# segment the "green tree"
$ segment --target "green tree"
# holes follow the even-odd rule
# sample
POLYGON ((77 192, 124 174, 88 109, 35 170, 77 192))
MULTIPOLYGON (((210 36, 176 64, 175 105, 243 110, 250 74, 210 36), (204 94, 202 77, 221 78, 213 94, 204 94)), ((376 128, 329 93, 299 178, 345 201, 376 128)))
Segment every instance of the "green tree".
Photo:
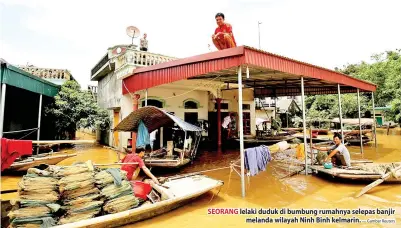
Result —
MULTIPOLYGON (((389 118, 397 122, 401 123, 401 50, 389 51, 382 53, 372 55, 372 63, 363 62, 356 64, 350 64, 346 65, 341 69, 336 68, 336 70, 345 74, 368 81, 375 83, 377 87, 375 94, 375 107, 391 105, 391 110, 386 114, 389 118)), ((331 118, 338 116, 338 104, 337 95, 328 95, 324 96, 311 96, 306 99, 306 105, 309 110, 308 116, 318 118, 323 115, 331 118)), ((344 94, 342 97, 342 108, 344 117, 353 118, 357 117, 358 113, 356 95, 354 94, 344 94)), ((372 108, 371 97, 370 93, 361 93, 361 113, 364 113, 372 108)))
POLYGON ((53 104, 45 110, 45 115, 51 116, 54 120, 55 127, 57 132, 56 138, 61 139, 72 139, 74 136, 78 128, 94 128, 98 126, 103 130, 108 129, 110 125, 110 118, 106 110, 100 109, 90 91, 82 91, 79 84, 75 81, 68 81, 63 84, 59 92, 56 96, 53 104))

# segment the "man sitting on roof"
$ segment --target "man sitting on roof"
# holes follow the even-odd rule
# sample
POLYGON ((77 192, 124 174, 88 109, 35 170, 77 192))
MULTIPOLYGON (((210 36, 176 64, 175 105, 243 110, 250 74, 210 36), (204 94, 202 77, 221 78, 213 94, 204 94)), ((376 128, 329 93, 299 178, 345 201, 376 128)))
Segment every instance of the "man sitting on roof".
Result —
POLYGON ((322 151, 328 151, 328 155, 326 159, 323 161, 325 162, 329 161, 330 158, 333 164, 333 165, 350 167, 351 163, 350 154, 348 150, 345 146, 341 141, 342 137, 340 134, 335 134, 333 138, 335 145, 329 148, 325 147, 325 148, 320 147, 312 146, 313 149, 316 149, 322 151))
POLYGON ((142 169, 146 175, 152 179, 156 184, 160 184, 158 180, 150 171, 145 165, 143 160, 142 159, 145 154, 145 149, 143 148, 137 148, 136 152, 134 153, 132 152, 126 155, 121 161, 121 163, 139 163, 137 164, 125 164, 121 166, 121 170, 125 170, 127 172, 127 176, 128 180, 136 179, 139 173, 140 169, 142 169))
POLYGON ((236 44, 232 30, 232 26, 229 24, 224 22, 225 17, 223 13, 217 13, 215 17, 218 26, 215 30, 215 32, 212 36, 212 39, 214 44, 218 50, 221 50, 236 47, 236 44))

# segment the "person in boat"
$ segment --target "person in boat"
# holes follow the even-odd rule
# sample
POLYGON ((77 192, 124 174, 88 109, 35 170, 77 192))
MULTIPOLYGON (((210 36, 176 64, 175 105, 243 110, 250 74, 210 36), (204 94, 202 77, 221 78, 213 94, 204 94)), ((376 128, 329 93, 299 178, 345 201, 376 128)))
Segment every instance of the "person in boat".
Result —
POLYGON ((230 24, 225 22, 225 17, 223 13, 217 13, 215 17, 218 26, 215 30, 215 32, 212 36, 212 40, 217 49, 220 50, 236 47, 236 42, 233 34, 232 27, 230 24))
POLYGON ((132 152, 127 154, 121 161, 121 163, 139 163, 137 164, 125 164, 121 166, 121 170, 123 170, 127 172, 127 179, 130 180, 136 179, 139 173, 140 169, 142 169, 146 175, 152 179, 156 184, 160 184, 158 180, 150 171, 145 165, 143 160, 142 158, 144 157, 145 153, 145 148, 140 147, 142 148, 137 148, 135 153, 132 152))
POLYGON ((328 155, 324 162, 328 162, 331 158, 331 162, 335 165, 340 166, 345 166, 350 167, 351 163, 350 154, 348 150, 342 142, 341 140, 342 138, 341 134, 335 134, 333 138, 335 145, 331 147, 327 148, 328 147, 320 147, 312 146, 313 149, 316 149, 322 151, 328 151, 328 155))

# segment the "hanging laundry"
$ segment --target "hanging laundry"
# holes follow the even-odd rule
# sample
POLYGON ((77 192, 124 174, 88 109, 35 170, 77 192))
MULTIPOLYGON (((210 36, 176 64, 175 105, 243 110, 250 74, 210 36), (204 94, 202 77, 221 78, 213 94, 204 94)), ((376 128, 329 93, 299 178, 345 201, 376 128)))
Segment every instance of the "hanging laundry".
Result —
POLYGON ((9 168, 16 159, 24 155, 32 155, 32 141, 30 140, 12 140, 4 138, 1 138, 1 171, 2 171, 7 168, 9 168))
POLYGON ((146 145, 150 145, 150 136, 147 128, 143 122, 144 121, 140 121, 138 128, 136 143, 136 148, 146 148, 146 145))
POLYGON ((245 167, 249 172, 250 176, 254 176, 258 174, 259 172, 267 170, 266 169, 267 165, 271 160, 271 156, 269 148, 266 146, 258 146, 260 147, 249 148, 245 150, 245 167))

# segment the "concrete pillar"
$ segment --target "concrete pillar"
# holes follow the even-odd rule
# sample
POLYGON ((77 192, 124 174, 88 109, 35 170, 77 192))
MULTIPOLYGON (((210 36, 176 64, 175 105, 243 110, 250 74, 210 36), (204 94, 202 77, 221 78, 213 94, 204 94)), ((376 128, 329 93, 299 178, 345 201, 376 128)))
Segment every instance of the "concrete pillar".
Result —
MULTIPOLYGON (((133 111, 137 110, 138 108, 140 95, 138 94, 134 94, 133 97, 133 111)), ((136 138, 137 134, 136 132, 132 132, 132 152, 135 152, 136 150, 136 138)))
POLYGON ((217 108, 217 126, 218 142, 218 148, 221 148, 222 142, 222 134, 221 129, 222 131, 221 127, 222 129, 221 123, 222 125, 221 120, 221 103, 222 99, 220 98, 216 98, 217 108))

